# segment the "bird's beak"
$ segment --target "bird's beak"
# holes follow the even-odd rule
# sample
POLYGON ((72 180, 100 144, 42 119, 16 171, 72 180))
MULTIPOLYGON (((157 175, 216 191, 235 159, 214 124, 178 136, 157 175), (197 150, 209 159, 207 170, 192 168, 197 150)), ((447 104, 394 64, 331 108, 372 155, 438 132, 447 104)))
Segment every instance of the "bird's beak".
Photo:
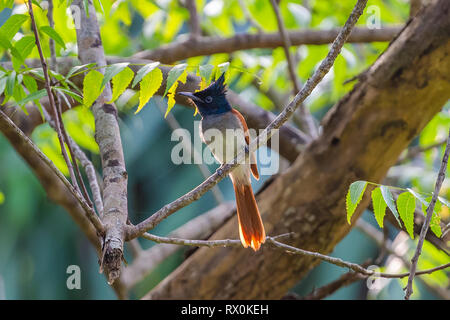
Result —
POLYGON ((176 94, 184 96, 189 98, 195 102, 201 102, 203 101, 192 93, 190 92, 179 92, 176 94))

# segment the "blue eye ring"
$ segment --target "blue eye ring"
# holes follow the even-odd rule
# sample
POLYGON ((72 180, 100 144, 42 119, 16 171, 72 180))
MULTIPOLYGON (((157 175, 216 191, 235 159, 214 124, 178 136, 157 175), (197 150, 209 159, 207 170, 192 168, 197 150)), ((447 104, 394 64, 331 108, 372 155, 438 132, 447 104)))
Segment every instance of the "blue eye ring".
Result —
POLYGON ((207 103, 211 103, 213 99, 212 98, 211 96, 208 96, 203 100, 207 103))

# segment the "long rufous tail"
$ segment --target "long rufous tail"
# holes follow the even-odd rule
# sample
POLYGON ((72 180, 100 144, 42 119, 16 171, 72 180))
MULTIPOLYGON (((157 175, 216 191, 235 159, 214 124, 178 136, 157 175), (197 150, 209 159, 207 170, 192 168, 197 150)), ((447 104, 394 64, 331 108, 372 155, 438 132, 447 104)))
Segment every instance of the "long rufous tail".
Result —
POLYGON ((256 251, 260 248, 261 244, 265 242, 266 235, 262 221, 252 189, 251 184, 244 184, 237 181, 233 181, 236 198, 240 238, 243 245, 246 249, 249 245, 256 251))

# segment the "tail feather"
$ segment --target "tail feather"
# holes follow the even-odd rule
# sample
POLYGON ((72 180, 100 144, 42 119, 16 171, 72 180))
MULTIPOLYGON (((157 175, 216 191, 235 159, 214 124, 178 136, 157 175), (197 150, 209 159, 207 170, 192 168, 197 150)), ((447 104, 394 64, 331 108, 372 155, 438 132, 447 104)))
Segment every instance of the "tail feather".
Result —
POLYGON ((253 248, 256 252, 264 242, 266 237, 264 227, 262 221, 256 202, 251 185, 249 184, 242 184, 237 182, 233 184, 235 190, 239 225, 240 240, 245 248, 249 246, 253 248))

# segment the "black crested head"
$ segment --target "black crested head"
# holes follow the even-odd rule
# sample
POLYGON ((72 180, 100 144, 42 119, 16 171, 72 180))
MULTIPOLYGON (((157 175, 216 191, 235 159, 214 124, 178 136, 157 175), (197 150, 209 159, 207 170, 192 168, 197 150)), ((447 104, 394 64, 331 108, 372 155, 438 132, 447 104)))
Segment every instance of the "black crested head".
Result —
POLYGON ((211 83, 208 87, 203 90, 194 93, 197 97, 202 98, 204 98, 208 96, 225 96, 226 91, 227 89, 225 83, 225 73, 221 73, 223 74, 215 81, 211 83))
POLYGON ((226 92, 225 77, 225 73, 223 73, 217 80, 212 83, 205 89, 194 93, 186 92, 181 92, 177 94, 189 97, 196 105, 199 111, 202 116, 214 114, 218 114, 226 112, 231 110, 231 107, 225 97, 226 92))

